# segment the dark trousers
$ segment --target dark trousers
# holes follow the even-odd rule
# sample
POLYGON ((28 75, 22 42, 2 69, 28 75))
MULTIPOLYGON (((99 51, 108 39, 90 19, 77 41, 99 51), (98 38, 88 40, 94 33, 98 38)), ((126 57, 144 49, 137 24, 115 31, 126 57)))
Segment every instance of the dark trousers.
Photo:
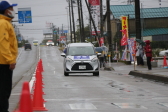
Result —
POLYGON ((148 70, 151 70, 152 69, 151 62, 151 58, 153 57, 147 57, 147 62, 148 70))
POLYGON ((139 58, 139 63, 140 65, 144 65, 144 62, 142 57, 140 55, 139 58))
POLYGON ((100 63, 100 69, 102 66, 106 66, 104 64, 104 57, 99 57, 100 63))
POLYGON ((0 64, 0 112, 10 112, 8 111, 9 105, 9 98, 11 93, 12 87, 12 79, 13 71, 9 69, 9 65, 4 65, 0 64))
POLYGON ((137 64, 138 65, 140 65, 140 56, 136 56, 137 64))

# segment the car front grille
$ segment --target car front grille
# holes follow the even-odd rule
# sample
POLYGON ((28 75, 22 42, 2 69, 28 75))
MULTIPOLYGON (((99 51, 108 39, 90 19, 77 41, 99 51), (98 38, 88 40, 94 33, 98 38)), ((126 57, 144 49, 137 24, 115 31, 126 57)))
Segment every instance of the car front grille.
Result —
POLYGON ((74 64, 71 70, 82 70, 80 71, 87 70, 93 70, 93 67, 88 63, 77 63, 75 64, 74 64), (80 64, 81 65, 85 65, 86 67, 86 69, 79 69, 80 64))

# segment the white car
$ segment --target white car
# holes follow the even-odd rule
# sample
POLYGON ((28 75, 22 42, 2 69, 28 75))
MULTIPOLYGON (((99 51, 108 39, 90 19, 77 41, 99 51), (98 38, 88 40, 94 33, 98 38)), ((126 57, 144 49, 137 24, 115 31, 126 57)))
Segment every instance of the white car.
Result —
POLYGON ((66 54, 64 53, 61 54, 61 56, 65 57, 64 60, 64 74, 65 76, 69 76, 69 73, 93 73, 93 76, 99 76, 99 65, 100 67, 99 61, 97 56, 102 54, 100 53, 96 54, 95 51, 93 44, 89 43, 71 43, 67 45, 67 50, 66 54))
POLYGON ((163 50, 165 51, 160 51, 159 56, 168 56, 168 50, 163 50))
POLYGON ((48 46, 54 46, 54 42, 50 41, 49 41, 45 44, 48 46))

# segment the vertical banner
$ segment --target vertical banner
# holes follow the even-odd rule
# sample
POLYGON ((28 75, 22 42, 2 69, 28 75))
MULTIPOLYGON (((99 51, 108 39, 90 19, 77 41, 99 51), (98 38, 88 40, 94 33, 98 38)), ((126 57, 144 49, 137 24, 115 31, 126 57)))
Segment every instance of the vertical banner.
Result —
POLYGON ((134 39, 128 39, 128 46, 130 54, 130 61, 134 61, 134 56, 133 58, 134 50, 134 39))
POLYGON ((102 36, 100 39, 100 46, 104 46, 104 38, 102 36))
MULTIPOLYGON (((127 43, 125 44, 125 51, 124 51, 125 53, 123 53, 124 57, 126 57, 124 58, 125 61, 125 58, 127 58, 127 45, 128 45, 128 30, 130 30, 128 29, 128 17, 127 16, 122 16, 121 19, 122 20, 122 31, 126 31, 122 33, 124 38, 125 37, 125 42, 127 43), (125 51, 126 51, 126 52, 125 51)), ((120 44, 123 44, 124 43, 124 40, 123 43, 120 44)), ((121 41, 123 40, 123 38, 122 39, 121 41)))
POLYGON ((126 31, 127 34, 127 38, 128 36, 128 29, 129 31, 128 26, 128 17, 126 16, 122 16, 122 30, 126 30, 127 32, 126 31))
MULTIPOLYGON (((98 0, 88 0, 90 6, 91 12, 92 17, 96 27, 97 32, 100 33, 100 1, 98 0)), ((92 35, 96 35, 95 28, 94 30, 93 23, 91 27, 92 29, 92 35)))

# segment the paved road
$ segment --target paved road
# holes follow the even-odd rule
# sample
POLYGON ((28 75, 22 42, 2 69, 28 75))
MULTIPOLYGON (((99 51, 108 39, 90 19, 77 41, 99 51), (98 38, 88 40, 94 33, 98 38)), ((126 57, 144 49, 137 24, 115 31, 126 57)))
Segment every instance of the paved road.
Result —
POLYGON ((125 111, 134 112, 166 112, 168 109, 168 107, 164 106, 168 101, 168 91, 167 85, 161 83, 157 83, 146 80, 133 77, 126 74, 122 75, 114 71, 108 71, 100 70, 100 77, 95 77, 90 74, 72 74, 68 77, 63 76, 63 66, 62 62, 64 57, 60 57, 60 52, 54 47, 42 47, 41 50, 41 58, 43 59, 44 69, 45 70, 43 74, 44 80, 43 78, 44 84, 44 92, 47 94, 43 96, 47 102, 45 103, 47 108, 49 112, 79 112, 79 111, 84 112, 111 112, 113 109, 113 112, 121 112, 125 111))
MULTIPOLYGON (((118 70, 114 71, 105 71, 101 69, 99 78, 90 74, 70 74, 70 76, 66 77, 63 74, 63 57, 60 56, 60 52, 57 47, 40 47, 40 57, 43 61, 43 66, 44 70, 43 75, 43 80, 44 86, 43 91, 47 94, 43 96, 46 101, 45 106, 48 112, 113 112, 167 112, 168 108, 168 87, 165 83, 156 82, 140 78, 138 78, 128 75, 129 69, 126 69, 125 74, 124 73, 123 67, 117 65, 116 68, 118 67, 118 70)), ((21 83, 19 82, 20 85, 17 86, 17 88, 21 88, 21 83)), ((131 68, 128 65, 127 68, 131 68)), ((27 80, 26 78, 23 80, 27 80)))

